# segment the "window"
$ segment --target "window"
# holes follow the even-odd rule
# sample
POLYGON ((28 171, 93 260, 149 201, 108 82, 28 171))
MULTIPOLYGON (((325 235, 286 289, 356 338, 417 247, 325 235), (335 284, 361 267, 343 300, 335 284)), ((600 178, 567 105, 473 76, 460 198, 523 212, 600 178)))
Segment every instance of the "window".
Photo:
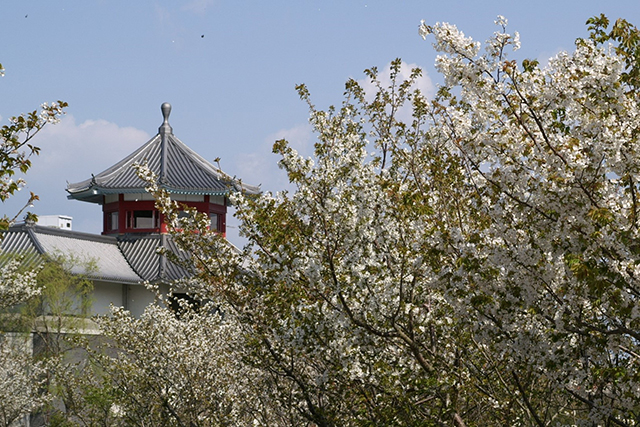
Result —
POLYGON ((219 215, 215 213, 211 213, 209 214, 210 222, 210 229, 213 231, 218 231, 219 229, 219 215))
POLYGON ((119 215, 118 211, 113 212, 107 213, 107 230, 110 231, 117 231, 119 228, 119 215))
POLYGON ((157 211, 153 210, 139 210, 137 211, 132 211, 128 212, 127 221, 127 228, 142 229, 151 229, 159 227, 159 216, 157 211))

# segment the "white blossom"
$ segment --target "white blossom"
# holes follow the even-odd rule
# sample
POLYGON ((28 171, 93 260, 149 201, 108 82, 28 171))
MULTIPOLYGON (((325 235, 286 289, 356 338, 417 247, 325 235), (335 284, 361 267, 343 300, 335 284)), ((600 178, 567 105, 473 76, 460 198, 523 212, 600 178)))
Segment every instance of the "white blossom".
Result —
POLYGON ((170 222, 175 241, 192 256, 193 280, 179 284, 196 298, 220 308, 208 313, 184 306, 187 318, 179 320, 162 308, 151 306, 140 321, 119 310, 101 324, 125 356, 114 360, 110 375, 129 392, 129 403, 121 402, 125 414, 135 413, 136 401, 161 401, 186 419, 199 408, 212 420, 227 410, 234 425, 298 425, 414 425, 422 423, 468 425, 606 425, 614 422, 638 424, 638 326, 639 210, 638 93, 619 50, 579 39, 573 52, 560 53, 543 68, 531 60, 521 65, 507 58, 507 50, 520 48, 519 35, 506 33, 507 20, 498 16, 499 30, 482 46, 449 23, 419 24, 420 37, 433 37, 444 84, 430 102, 410 90, 418 70, 406 81, 399 80, 399 60, 392 63, 390 87, 380 87, 375 68, 366 72, 379 91, 371 99, 355 81, 348 81, 345 104, 322 111, 315 108, 304 85, 298 88, 301 98, 308 103, 317 137, 314 156, 306 159, 281 140, 273 148, 296 191, 254 196, 232 195, 248 246, 238 251, 209 229, 206 220, 195 213, 178 222, 175 204, 144 165, 137 169, 170 222), (402 122, 395 113, 409 104, 413 109, 412 120, 402 122), (207 378, 205 383, 184 380, 195 372, 207 378), (210 407, 205 395, 221 406, 210 407))

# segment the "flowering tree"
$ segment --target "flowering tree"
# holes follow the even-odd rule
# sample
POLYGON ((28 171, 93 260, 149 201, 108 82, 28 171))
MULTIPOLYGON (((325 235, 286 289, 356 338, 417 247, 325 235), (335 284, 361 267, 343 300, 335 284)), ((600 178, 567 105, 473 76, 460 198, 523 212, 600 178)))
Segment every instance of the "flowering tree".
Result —
POLYGON ((292 416, 274 411, 277 407, 269 403, 273 399, 264 373, 245 363, 239 350, 244 344, 240 338, 242 329, 230 314, 223 315, 217 306, 206 304, 197 309, 182 300, 179 315, 168 308, 169 304, 151 304, 139 319, 134 318, 123 308, 114 308, 111 317, 100 318, 99 322, 103 335, 102 344, 89 346, 89 357, 71 377, 68 370, 60 379, 66 419, 82 425, 135 426, 157 425, 170 426, 197 426, 284 425, 283 420, 292 416))
MULTIPOLYGON (((178 218, 177 208, 146 166, 139 169, 173 226, 175 240, 191 255, 197 276, 189 289, 200 299, 217 302, 237 331, 232 345, 222 348, 259 373, 255 382, 269 388, 280 413, 293 413, 296 418, 272 420, 269 424, 356 425, 639 425, 640 354, 638 188, 640 182, 638 67, 638 30, 622 20, 611 26, 604 16, 589 20, 591 38, 577 40, 575 52, 561 52, 543 68, 533 59, 518 64, 507 55, 519 47, 518 35, 506 33, 506 19, 498 17, 499 30, 482 47, 451 24, 420 25, 420 35, 433 38, 444 83, 429 101, 411 87, 421 71, 415 69, 408 81, 399 81, 400 60, 392 62, 390 88, 382 85, 374 68, 366 72, 377 91, 369 95, 355 80, 348 81, 343 106, 322 111, 312 105, 307 87, 298 86, 300 97, 308 103, 317 138, 314 158, 302 158, 282 140, 273 149, 283 157, 280 163, 297 189, 291 193, 234 198, 248 245, 239 253, 209 229, 205 216, 178 218)), ((164 342, 166 355, 179 339, 164 342)), ((180 329, 164 328, 170 336, 179 337, 180 329)))
MULTIPOLYGON (((65 108, 68 104, 62 101, 58 101, 50 104, 44 103, 39 110, 9 118, 9 124, 0 127, 0 201, 3 202, 17 192, 25 183, 23 179, 13 179, 16 172, 26 173, 31 167, 31 156, 39 154, 40 148, 32 144, 32 139, 46 124, 57 123, 65 108)), ((31 193, 28 201, 23 209, 12 217, 5 215, 0 219, 0 230, 6 230, 32 202, 38 199, 37 195, 31 193)), ((0 76, 4 75, 4 69, 0 63, 0 76)))
MULTIPOLYGON (((22 334, 7 334, 0 331, 0 425, 8 426, 45 402, 48 398, 41 393, 43 366, 33 361, 30 341, 22 334)), ((56 123, 68 103, 60 101, 49 104, 43 104, 40 110, 10 118, 9 124, 0 127, 0 201, 4 202, 24 185, 23 179, 12 179, 16 172, 25 173, 31 166, 30 156, 38 154, 39 148, 31 143, 32 138, 48 123, 56 123)), ((4 256, 0 266, 0 313, 39 294, 35 271, 26 271, 21 267, 19 258, 4 256)), ((32 193, 24 208, 11 218, 5 214, 0 219, 0 231, 6 230, 38 196, 32 193)), ((0 64, 0 77, 5 70, 0 64)))
MULTIPOLYGON (((16 172, 26 173, 31 167, 31 156, 39 154, 40 148, 32 144, 33 137, 48 123, 57 123, 64 109, 68 104, 62 101, 58 101, 50 104, 44 103, 39 110, 9 118, 9 124, 0 127, 0 202, 3 202, 16 193, 25 183, 23 179, 13 179, 16 172)), ((35 286, 35 273, 20 271, 19 262, 15 260, 8 260, 6 257, 0 269, 0 310, 20 303, 35 295, 38 291, 35 286)), ((29 199, 24 208, 11 217, 4 214, 0 219, 0 231, 6 230, 38 196, 31 193, 29 199)), ((4 76, 4 69, 0 63, 0 76, 4 76)), ((32 218, 33 214, 27 214, 32 218)))
POLYGON ((2 362, 0 368, 0 426, 8 427, 48 401, 48 396, 40 392, 43 385, 42 376, 44 370, 41 364, 34 362, 31 356, 26 350, 30 349, 24 339, 19 336, 12 337, 2 336, 3 342, 0 346, 0 358, 2 362))
MULTIPOLYGON (((40 148, 32 144, 32 139, 46 124, 57 123, 67 103, 62 101, 58 101, 50 104, 44 103, 39 111, 35 110, 28 114, 23 114, 9 119, 10 124, 0 127, 0 202, 3 202, 16 193, 25 183, 23 179, 13 179, 16 172, 26 173, 31 167, 31 156, 39 154, 40 148)), ((19 262, 15 261, 2 262, 0 290, 0 307, 5 308, 19 303, 33 296, 35 279, 31 273, 19 272, 19 262)), ((0 231, 6 230, 38 196, 31 193, 29 199, 23 208, 12 217, 5 214, 0 218, 0 231)), ((0 63, 0 76, 3 75, 4 69, 0 63)), ((26 214, 32 219, 35 217, 31 214, 26 214)))
POLYGON ((18 420, 43 407, 52 401, 53 396, 49 387, 54 376, 60 377, 68 370, 63 358, 64 354, 72 349, 67 342, 73 331, 78 331, 85 325, 86 313, 82 310, 90 301, 83 301, 90 284, 83 276, 72 276, 68 267, 72 261, 61 257, 43 260, 41 265, 32 262, 30 267, 25 267, 18 256, 9 256, 3 260, 4 264, 0 270, 0 355, 0 426, 12 426, 18 420))
POLYGON ((25 271, 21 268, 20 261, 14 258, 6 261, 4 266, 0 269, 0 310, 15 306, 39 294, 40 291, 37 285, 36 279, 37 271, 31 270, 25 271))
MULTIPOLYGON (((42 381, 38 377, 44 372, 39 364, 35 364, 31 356, 30 342, 21 334, 8 334, 2 333, 0 337, 0 426, 9 426, 15 421, 39 406, 45 401, 38 391, 42 381)), ((14 260, 5 265, 0 271, 0 312, 37 294, 38 290, 35 279, 36 273, 32 271, 26 272, 20 272, 18 261, 14 260)))

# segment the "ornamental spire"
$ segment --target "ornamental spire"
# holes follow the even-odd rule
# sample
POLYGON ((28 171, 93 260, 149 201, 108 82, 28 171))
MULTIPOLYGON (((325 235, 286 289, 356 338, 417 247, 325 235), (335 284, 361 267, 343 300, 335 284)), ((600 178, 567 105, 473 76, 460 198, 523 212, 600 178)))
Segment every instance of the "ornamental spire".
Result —
POLYGON ((166 133, 167 134, 172 134, 172 128, 169 124, 168 120, 171 112, 171 104, 167 102, 166 102, 161 105, 161 109, 164 121, 163 122, 159 129, 159 133, 162 135, 166 133))
POLYGON ((166 177, 167 149, 167 145, 168 135, 172 135, 172 129, 168 122, 169 116, 171 112, 171 104, 166 102, 161 105, 161 109, 164 119, 162 124, 159 129, 159 133, 161 137, 161 166, 159 178, 159 183, 166 183, 167 179, 166 177))

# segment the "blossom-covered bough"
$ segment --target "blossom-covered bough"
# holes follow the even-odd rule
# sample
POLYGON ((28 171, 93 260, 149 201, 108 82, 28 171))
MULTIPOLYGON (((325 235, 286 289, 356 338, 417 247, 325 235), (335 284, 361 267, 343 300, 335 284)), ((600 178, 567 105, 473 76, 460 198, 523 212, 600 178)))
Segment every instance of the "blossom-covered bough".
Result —
MULTIPOLYGON (((12 196, 24 186, 25 182, 22 178, 14 179, 15 172, 25 173, 31 168, 31 156, 39 154, 40 148, 32 144, 32 139, 45 125, 59 122, 63 109, 69 105, 63 101, 49 103, 43 103, 40 110, 35 110, 27 114, 11 117, 8 124, 0 127, 0 203, 12 196)), ((11 218, 5 214, 0 218, 0 230, 6 230, 22 213, 33 202, 39 198, 32 192, 29 199, 21 210, 11 218)), ((5 71, 0 63, 0 75, 5 71)), ((33 215, 29 214, 33 220, 33 215)))
POLYGON ((238 353, 241 335, 234 321, 228 316, 223 320, 221 314, 207 303, 197 311, 183 303, 180 317, 163 305, 150 305, 139 319, 134 318, 123 308, 114 308, 112 316, 101 319, 100 323, 105 339, 104 345, 89 347, 89 363, 71 375, 61 378, 64 392, 62 396, 68 418, 81 425, 93 425, 100 423, 111 426, 151 425, 184 426, 257 425, 281 424, 275 414, 264 410, 267 406, 260 400, 269 397, 269 391, 260 389, 264 374, 245 363, 238 353))
MULTIPOLYGON (((507 55, 519 46, 518 35, 506 33, 506 18, 497 19, 498 30, 482 47, 450 24, 420 25, 421 36, 433 38, 444 83, 430 100, 411 88, 421 71, 415 69, 407 81, 400 81, 400 60, 391 63, 391 87, 382 87, 375 69, 366 71, 377 92, 369 95, 355 80, 348 81, 343 106, 322 111, 312 105, 307 87, 298 86, 299 96, 309 104, 317 141, 313 158, 302 158, 283 140, 273 145, 295 191, 254 197, 232 196, 248 245, 239 253, 208 228, 205 217, 177 218, 175 205, 146 167, 140 167, 161 207, 172 219, 176 240, 192 257, 197 276, 189 288, 199 299, 216 303, 215 315, 226 312, 235 332, 232 344, 222 348, 244 363, 225 370, 230 386, 248 366, 256 374, 251 391, 257 414, 278 414, 268 425, 610 425, 631 426, 640 424, 640 276, 639 187, 640 181, 638 67, 638 30, 621 20, 610 29, 604 16, 589 20, 591 38, 577 40, 575 52, 558 54, 543 68, 533 59, 517 63, 507 55), (410 120, 398 118, 409 109, 410 120)), ((166 329, 175 338, 165 345, 184 345, 180 330, 166 329)))
MULTIPOLYGON (((25 334, 0 332, 0 426, 9 426, 33 410, 44 404, 48 399, 47 393, 42 393, 44 367, 39 363, 33 362, 31 344, 25 334)), ((14 259, 6 262, 0 269, 0 313, 4 314, 5 309, 21 303, 38 294, 39 290, 36 283, 36 271, 22 271, 19 261, 14 259)))
MULTIPOLYGON (((34 362, 30 340, 22 334, 7 333, 0 328, 0 425, 9 426, 49 400, 48 394, 43 391, 43 375, 46 369, 41 362, 34 362)), ((31 156, 39 154, 39 148, 32 144, 32 139, 45 125, 57 122, 67 103, 60 101, 49 104, 43 104, 40 109, 29 113, 9 118, 9 124, 0 127, 0 203, 17 193, 24 184, 24 179, 13 179, 16 172, 26 173, 31 166, 31 156)), ((21 267, 20 259, 4 253, 0 262, 0 316, 4 316, 7 309, 30 299, 40 292, 36 282, 36 272, 26 270, 21 267)), ((31 193, 29 199, 21 210, 10 217, 4 213, 0 218, 0 231, 6 230, 38 196, 31 193)), ((0 63, 0 76, 4 75, 4 69, 0 63)), ((34 219, 33 214, 27 213, 28 218, 34 219)), ((6 319, 1 318, 3 326, 6 319)))
MULTIPOLYGON (((14 179, 16 172, 26 173, 31 168, 31 157, 40 153, 40 148, 32 144, 32 139, 45 125, 59 123, 59 117, 64 113, 63 109, 69 105, 61 100, 50 104, 44 103, 39 110, 35 110, 27 114, 11 117, 8 124, 0 127, 0 202, 4 202, 22 188, 25 183, 22 178, 14 179)), ((38 293, 35 285, 35 275, 30 272, 20 271, 19 261, 5 255, 0 265, 0 309, 10 307, 24 301, 38 293)), ((11 217, 5 214, 0 219, 0 231, 4 231, 39 197, 32 192, 28 200, 22 209, 11 217)), ((0 76, 4 76, 4 69, 0 63, 0 76)), ((35 219, 33 214, 27 213, 29 219, 35 219)))

